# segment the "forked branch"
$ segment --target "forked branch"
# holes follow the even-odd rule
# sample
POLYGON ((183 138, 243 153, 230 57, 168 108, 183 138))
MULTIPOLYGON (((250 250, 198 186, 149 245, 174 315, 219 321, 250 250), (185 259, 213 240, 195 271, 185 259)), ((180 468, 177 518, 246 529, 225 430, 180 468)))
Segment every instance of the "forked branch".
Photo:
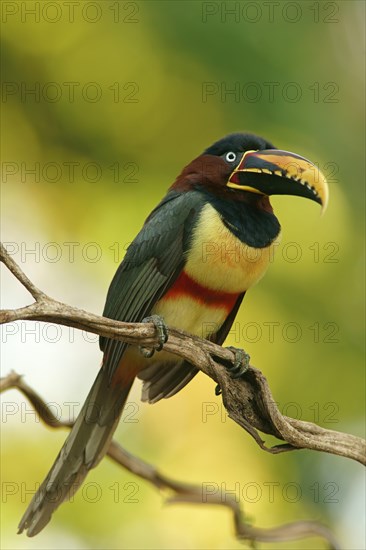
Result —
MULTIPOLYGON (((366 441, 353 435, 322 428, 313 423, 290 418, 281 414, 272 395, 266 379, 258 369, 250 366, 244 378, 233 380, 223 365, 234 361, 233 352, 208 341, 176 329, 171 328, 164 349, 185 359, 202 371, 220 385, 224 405, 230 417, 250 434, 262 449, 271 453, 276 453, 305 448, 342 456, 366 464, 366 441), (282 443, 269 448, 259 435, 258 431, 277 437, 282 443)), ((246 523, 239 505, 233 497, 222 492, 202 498, 202 488, 174 481, 159 473, 155 468, 127 452, 113 440, 107 454, 123 467, 159 488, 172 491, 167 502, 180 502, 223 505, 228 506, 233 512, 236 534, 239 539, 251 541, 281 542, 316 535, 325 538, 334 550, 340 547, 327 527, 315 522, 300 521, 271 529, 256 528, 246 523)), ((23 320, 33 320, 56 323, 112 338, 119 339, 132 345, 152 346, 158 342, 153 323, 124 323, 90 313, 55 300, 45 294, 32 283, 1 244, 0 258, 18 280, 31 294, 35 300, 31 305, 17 309, 0 310, 0 324, 23 320)), ((45 423, 55 428, 69 427, 73 424, 58 421, 37 393, 24 383, 19 375, 11 373, 1 382, 1 391, 11 388, 18 388, 31 402, 45 423)))
MULTIPOLYGON (((312 449, 346 457, 366 465, 366 442, 361 438, 348 434, 322 428, 313 423, 291 418, 281 414, 272 395, 266 379, 260 370, 250 366, 244 378, 233 380, 222 363, 231 363, 234 359, 233 352, 209 341, 170 327, 169 338, 163 349, 185 359, 210 377, 220 385, 224 404, 229 416, 252 436, 262 449, 272 453, 282 452, 297 449, 312 449), (257 431, 275 436, 284 443, 268 448, 257 431)), ((35 302, 28 306, 13 310, 0 310, 0 324, 23 320, 34 320, 55 323, 75 328, 111 338, 119 339, 130 344, 148 347, 158 343, 154 323, 127 323, 113 320, 84 311, 55 300, 42 292, 32 283, 0 243, 0 259, 35 298, 35 302)))

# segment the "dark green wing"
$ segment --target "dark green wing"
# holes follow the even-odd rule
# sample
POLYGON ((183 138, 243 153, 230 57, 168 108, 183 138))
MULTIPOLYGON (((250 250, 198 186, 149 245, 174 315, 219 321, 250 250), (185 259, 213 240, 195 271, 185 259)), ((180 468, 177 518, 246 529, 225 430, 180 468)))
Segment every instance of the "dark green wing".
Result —
MULTIPOLYGON (((173 283, 185 265, 185 253, 189 246, 189 239, 197 216, 204 204, 204 197, 197 191, 183 193, 170 192, 150 215, 142 229, 129 247, 125 257, 116 272, 109 289, 103 315, 110 318, 127 322, 139 322, 148 315, 155 304, 173 283)), ((122 342, 102 337, 100 341, 100 346, 104 353, 103 365, 111 377, 118 365, 127 345, 122 342)))

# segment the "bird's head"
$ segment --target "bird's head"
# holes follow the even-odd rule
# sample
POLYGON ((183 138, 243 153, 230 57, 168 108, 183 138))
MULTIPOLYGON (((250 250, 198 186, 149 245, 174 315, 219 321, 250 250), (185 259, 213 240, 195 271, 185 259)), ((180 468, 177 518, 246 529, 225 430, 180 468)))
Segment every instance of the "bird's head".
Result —
POLYGON ((271 195, 279 194, 301 196, 319 203, 324 211, 328 201, 328 186, 325 178, 317 166, 308 160, 294 153, 277 149, 269 142, 262 138, 252 134, 236 133, 221 139, 205 150, 203 154, 198 157, 185 167, 173 186, 177 190, 187 190, 201 187, 223 198, 234 198, 243 202, 264 201, 271 195))

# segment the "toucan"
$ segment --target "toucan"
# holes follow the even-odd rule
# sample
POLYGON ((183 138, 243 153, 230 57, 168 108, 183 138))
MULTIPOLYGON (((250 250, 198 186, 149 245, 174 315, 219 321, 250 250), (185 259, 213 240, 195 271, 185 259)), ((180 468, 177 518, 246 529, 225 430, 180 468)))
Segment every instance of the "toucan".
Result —
MULTIPOLYGON (((198 372, 195 366, 164 350, 168 327, 174 327, 208 339, 220 345, 224 343, 247 290, 258 282, 266 272, 281 229, 269 200, 270 195, 294 195, 315 201, 325 209, 328 201, 328 186, 324 176, 316 165, 296 154, 278 149, 267 140, 249 133, 235 133, 217 141, 186 166, 169 189, 166 195, 148 217, 139 233, 130 245, 110 285, 103 316, 126 322, 140 322, 151 319, 159 336, 158 350, 135 347, 118 340, 100 337, 100 346, 103 353, 102 366, 79 414, 51 469, 33 498, 19 524, 19 533, 26 531, 29 537, 40 532, 49 521, 54 510, 80 486, 91 468, 95 467, 105 455, 120 418, 132 385, 136 377, 143 381, 142 400, 152 403, 172 396, 181 390, 198 372)), ((243 357, 238 353, 239 364, 234 367, 234 375, 245 376, 244 369, 239 367, 243 357)))

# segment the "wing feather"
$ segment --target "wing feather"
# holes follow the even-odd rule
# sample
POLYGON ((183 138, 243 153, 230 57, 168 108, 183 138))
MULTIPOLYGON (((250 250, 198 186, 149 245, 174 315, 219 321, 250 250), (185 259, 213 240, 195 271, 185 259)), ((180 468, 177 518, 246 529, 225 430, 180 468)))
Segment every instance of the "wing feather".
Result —
MULTIPOLYGON (((126 255, 116 272, 109 289, 103 315, 110 318, 127 322, 140 322, 145 317, 149 315, 154 305, 173 283, 185 265, 185 253, 189 246, 189 240, 195 220, 204 204, 204 197, 197 190, 182 194, 171 191, 151 214, 140 232, 128 248, 126 255)), ((125 343, 116 340, 100 337, 100 346, 104 353, 103 365, 108 371, 110 378, 115 371, 127 346, 125 343)))

